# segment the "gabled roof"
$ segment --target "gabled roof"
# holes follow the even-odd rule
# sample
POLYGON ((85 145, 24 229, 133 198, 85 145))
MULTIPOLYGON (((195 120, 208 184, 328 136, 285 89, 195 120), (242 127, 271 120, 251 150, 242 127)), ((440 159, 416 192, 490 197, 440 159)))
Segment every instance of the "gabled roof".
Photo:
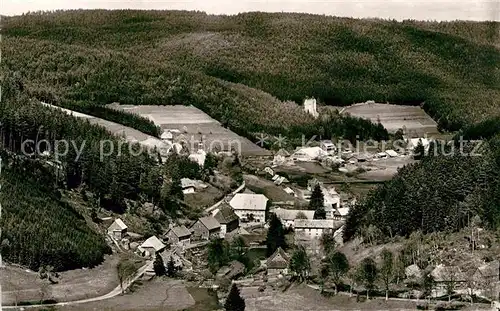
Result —
POLYGON ((191 187, 195 187, 196 185, 196 181, 192 180, 188 178, 181 178, 181 186, 183 189, 191 187))
POLYGON ((199 219, 199 220, 209 231, 220 228, 221 226, 219 222, 212 216, 207 216, 199 219))
POLYGON ((165 248, 165 245, 155 236, 150 236, 152 237, 148 238, 145 242, 140 245, 140 248, 151 248, 155 249, 156 252, 165 248))
POLYGON ((337 214, 343 217, 344 217, 348 215, 350 209, 347 207, 343 207, 345 208, 337 208, 336 213, 337 214))
MULTIPOLYGON (((169 232, 171 231, 179 238, 186 237, 191 235, 191 232, 183 225, 181 226, 177 226, 170 229, 169 232)), ((167 233, 168 235, 168 232, 167 233)))
POLYGON ((296 229, 301 228, 322 229, 334 229, 335 227, 335 221, 331 219, 324 220, 320 219, 295 219, 294 222, 294 226, 296 229))
POLYGON ((305 155, 312 159, 314 159, 328 154, 325 151, 319 147, 308 147, 306 148, 301 148, 297 150, 294 154, 297 155, 305 155))
POLYGON ((435 282, 447 282, 451 281, 458 282, 462 282, 466 280, 465 276, 462 272, 458 266, 450 266, 438 265, 431 273, 432 277, 433 277, 435 282))
POLYGON ((245 193, 241 194, 239 193, 234 196, 229 203, 231 207, 235 210, 246 210, 265 211, 267 204, 268 200, 266 196, 262 194, 247 194, 245 193))
POLYGON ((391 157, 397 157, 398 155, 398 153, 396 151, 392 150, 386 150, 385 152, 391 157))
POLYGON ((112 231, 117 230, 124 230, 128 228, 125 224, 120 218, 116 218, 113 223, 109 226, 108 230, 112 231))
POLYGON ((237 216, 229 205, 225 204, 223 204, 213 216, 220 224, 227 224, 232 222, 238 220, 238 216, 237 216))
POLYGON ((481 275, 483 277, 498 277, 499 275, 500 263, 497 259, 493 261, 485 264, 479 267, 477 270, 481 275))
POLYGON ((299 215, 299 213, 303 213, 307 218, 308 219, 312 220, 314 216, 314 210, 293 210, 280 208, 276 208, 273 212, 277 215, 276 216, 282 220, 293 220, 297 219, 297 215, 299 215))
POLYGON ((290 260, 290 256, 280 247, 267 259, 266 264, 267 268, 276 269, 284 269, 288 267, 290 260))
POLYGON ((278 152, 276 152, 275 156, 281 156, 286 157, 290 156, 290 153, 284 149, 282 147, 279 151, 278 149, 278 152))

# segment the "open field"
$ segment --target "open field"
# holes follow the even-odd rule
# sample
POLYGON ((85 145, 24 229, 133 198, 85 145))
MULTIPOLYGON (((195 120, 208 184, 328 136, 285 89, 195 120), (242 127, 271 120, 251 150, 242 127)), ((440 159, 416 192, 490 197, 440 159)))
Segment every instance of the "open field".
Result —
POLYGON ((350 115, 363 118, 368 119, 375 123, 379 121, 388 131, 393 133, 404 126, 409 134, 418 135, 420 136, 426 134, 430 135, 440 133, 437 129, 437 124, 430 116, 426 114, 424 110, 418 106, 410 106, 386 104, 374 103, 362 103, 349 106, 342 110, 342 113, 349 113, 350 115))
POLYGON ((209 116, 199 109, 193 106, 174 105, 172 106, 149 106, 143 105, 139 106, 127 105, 121 105, 115 108, 122 109, 129 112, 138 114, 151 120, 163 129, 176 129, 182 131, 181 136, 176 140, 185 140, 191 146, 196 142, 203 141, 205 150, 212 150, 216 148, 228 150, 232 147, 240 149, 244 156, 265 156, 270 155, 270 152, 258 146, 249 140, 225 128, 217 121, 209 116))
POLYGON ((134 143, 137 142, 146 147, 157 147, 158 149, 167 151, 171 148, 170 144, 166 143, 161 140, 157 138, 143 133, 135 129, 113 122, 78 112, 44 103, 42 105, 52 108, 59 109, 65 112, 78 118, 86 119, 92 124, 97 124, 106 128, 108 131, 117 136, 124 136, 128 142, 134 143))
POLYGON ((167 279, 161 280, 155 279, 151 281, 144 281, 144 283, 136 288, 134 292, 106 300, 79 305, 59 307, 55 310, 68 311, 139 311, 184 310, 196 304, 195 301, 181 281, 167 279))
POLYGON ((41 290, 45 285, 47 292, 45 299, 53 298, 59 301, 67 301, 90 298, 106 294, 120 284, 116 272, 116 265, 119 260, 119 256, 113 256, 108 256, 102 264, 92 269, 85 269, 73 270, 59 273, 58 284, 50 285, 46 286, 49 281, 40 279, 38 272, 28 271, 15 266, 6 266, 2 271, 2 297, 4 304, 13 304, 17 301, 36 301, 41 299, 41 290))
POLYGON ((297 199, 294 196, 287 193, 283 190, 287 185, 285 184, 278 186, 271 181, 255 176, 256 175, 245 174, 244 179, 246 186, 248 189, 252 190, 252 192, 266 195, 267 198, 275 202, 294 201, 297 199))

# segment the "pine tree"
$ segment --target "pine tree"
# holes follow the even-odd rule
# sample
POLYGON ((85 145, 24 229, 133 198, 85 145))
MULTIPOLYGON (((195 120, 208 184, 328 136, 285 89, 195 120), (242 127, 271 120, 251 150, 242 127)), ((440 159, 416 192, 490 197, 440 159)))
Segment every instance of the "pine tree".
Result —
POLYGON ((269 227, 267 235, 266 243, 267 247, 267 256, 270 256, 280 247, 284 249, 286 248, 285 235, 283 226, 279 218, 275 214, 271 214, 270 219, 269 227))
POLYGON ((309 204, 309 209, 315 211, 314 215, 314 219, 326 219, 326 212, 324 208, 324 197, 323 193, 319 184, 316 184, 311 195, 311 198, 309 204))
POLYGON ((153 264, 154 271, 156 275, 157 276, 162 276, 166 274, 166 272, 163 260, 160 254, 156 254, 156 256, 155 260, 153 264))
POLYGON ((236 285, 237 284, 233 284, 229 293, 226 300, 224 307, 226 311, 244 311, 245 309, 245 303, 244 299, 240 296, 240 291, 236 285))
POLYGON ((166 275, 171 278, 176 276, 177 272, 177 267, 176 269, 174 261, 171 255, 167 264, 166 275))

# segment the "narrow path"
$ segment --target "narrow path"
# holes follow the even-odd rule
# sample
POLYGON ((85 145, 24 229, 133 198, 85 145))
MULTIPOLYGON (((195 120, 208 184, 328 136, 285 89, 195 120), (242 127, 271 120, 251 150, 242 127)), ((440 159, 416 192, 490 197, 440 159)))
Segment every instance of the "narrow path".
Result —
MULTIPOLYGON (((223 199, 211 206, 206 209, 205 208, 205 212, 209 213, 214 210, 221 204, 224 202, 225 198, 225 196, 223 199)), ((245 181, 243 181, 243 183, 235 190, 231 193, 233 195, 240 192, 241 191, 246 187, 245 181)))
MULTIPOLYGON (((15 310, 21 308, 27 309, 28 308, 36 308, 54 306, 63 306, 79 304, 94 302, 112 298, 117 296, 122 293, 122 289, 120 285, 119 285, 107 294, 97 297, 73 301, 56 303, 54 304, 43 304, 24 306, 2 306, 0 310, 15 310)), ((125 290, 142 276, 153 264, 153 260, 149 260, 140 268, 134 277, 123 284, 123 290, 125 290)))

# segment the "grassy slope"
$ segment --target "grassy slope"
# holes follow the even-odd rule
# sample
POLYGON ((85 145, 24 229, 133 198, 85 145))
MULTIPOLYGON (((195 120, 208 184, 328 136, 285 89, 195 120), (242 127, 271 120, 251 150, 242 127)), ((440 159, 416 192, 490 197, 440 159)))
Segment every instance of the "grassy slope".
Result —
POLYGON ((71 94, 71 99, 90 93, 99 93, 99 82, 110 76, 123 78, 119 85, 107 88, 116 89, 116 96, 103 96, 96 99, 158 103, 185 102, 213 102, 221 98, 221 107, 210 106, 207 110, 218 119, 231 118, 237 127, 251 122, 254 130, 263 129, 270 132, 306 122, 307 118, 301 112, 282 102, 289 100, 300 102, 307 96, 314 96, 327 104, 345 105, 370 99, 400 103, 426 103, 426 108, 445 128, 456 129, 467 123, 479 121, 492 115, 500 115, 500 52, 495 46, 494 30, 499 23, 479 23, 457 22, 448 23, 398 22, 378 20, 361 20, 301 14, 275 14, 253 13, 234 16, 212 16, 202 13, 167 11, 102 11, 74 11, 43 15, 18 17, 8 20, 5 31, 7 48, 6 59, 16 58, 7 53, 19 54, 19 58, 10 68, 24 69, 21 65, 31 44, 45 46, 31 52, 45 59, 45 65, 29 66, 23 71, 32 73, 57 72, 48 81, 58 94, 71 94), (57 64, 66 64, 73 78, 59 69, 57 64), (136 94, 142 91, 149 94, 138 99, 136 94), (242 84, 251 87, 229 84, 221 80, 242 84), (147 81, 136 85, 133 79, 147 81), (112 73, 102 73, 104 67, 112 73), (89 69, 86 65, 99 63, 89 69), (188 98, 184 94, 196 94, 188 98))

